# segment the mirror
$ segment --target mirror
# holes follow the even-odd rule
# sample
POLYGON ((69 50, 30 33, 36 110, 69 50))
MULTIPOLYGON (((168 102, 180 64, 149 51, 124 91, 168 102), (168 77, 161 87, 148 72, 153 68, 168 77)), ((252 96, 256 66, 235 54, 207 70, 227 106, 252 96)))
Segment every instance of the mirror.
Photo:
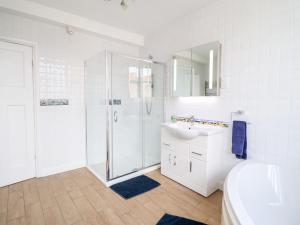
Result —
POLYGON ((210 43, 202 45, 175 53, 172 58, 173 68, 172 74, 173 79, 172 86, 172 96, 179 97, 202 96, 219 96, 220 88, 220 54, 221 46, 219 42, 210 43))

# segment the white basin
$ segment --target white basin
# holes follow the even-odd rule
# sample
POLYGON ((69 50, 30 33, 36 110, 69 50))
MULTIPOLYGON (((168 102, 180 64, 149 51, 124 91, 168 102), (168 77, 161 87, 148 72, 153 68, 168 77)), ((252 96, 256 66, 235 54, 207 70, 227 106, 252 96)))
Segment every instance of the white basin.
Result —
POLYGON ((186 139, 189 140, 195 138, 199 136, 207 136, 222 132, 222 128, 209 126, 205 125, 191 125, 190 123, 182 122, 179 122, 175 123, 163 123, 162 126, 166 128, 172 135, 182 139, 186 139))

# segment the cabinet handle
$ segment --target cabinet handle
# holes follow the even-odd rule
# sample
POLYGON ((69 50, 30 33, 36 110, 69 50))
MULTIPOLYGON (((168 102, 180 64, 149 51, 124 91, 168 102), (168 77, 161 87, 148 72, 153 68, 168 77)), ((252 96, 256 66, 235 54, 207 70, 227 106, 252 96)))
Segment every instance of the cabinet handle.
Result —
POLYGON ((169 154, 169 163, 171 163, 171 154, 169 154))
POLYGON ((115 122, 119 121, 118 120, 118 112, 116 111, 114 111, 113 116, 115 122))
POLYGON ((190 172, 192 172, 192 161, 190 161, 190 172))
POLYGON ((165 143, 162 144, 169 147, 172 145, 165 143))
POLYGON ((176 166, 176 156, 174 156, 174 161, 173 165, 176 166))
POLYGON ((191 153, 197 155, 202 156, 203 154, 198 153, 194 152, 191 153))

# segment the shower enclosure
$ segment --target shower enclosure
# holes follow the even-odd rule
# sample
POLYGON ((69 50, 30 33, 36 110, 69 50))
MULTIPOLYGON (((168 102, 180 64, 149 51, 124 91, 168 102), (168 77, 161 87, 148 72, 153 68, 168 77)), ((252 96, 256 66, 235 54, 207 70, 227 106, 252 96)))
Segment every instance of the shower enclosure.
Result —
POLYGON ((86 133, 87 155, 87 166, 96 176, 104 182, 107 182, 115 179, 158 164, 160 163, 160 125, 164 120, 164 80, 165 68, 164 64, 154 62, 131 57, 107 51, 103 51, 85 62, 85 91, 86 113, 86 133))

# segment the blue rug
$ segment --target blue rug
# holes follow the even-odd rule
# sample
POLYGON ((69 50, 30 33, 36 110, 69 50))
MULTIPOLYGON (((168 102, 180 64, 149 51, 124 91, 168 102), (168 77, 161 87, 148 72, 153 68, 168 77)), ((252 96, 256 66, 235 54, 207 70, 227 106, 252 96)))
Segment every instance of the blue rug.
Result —
POLYGON ((158 187, 161 184, 154 180, 144 175, 142 175, 120 183, 111 186, 110 188, 125 199, 128 199, 136 196, 158 187))
POLYGON ((200 222, 199 222, 184 218, 176 216, 171 215, 169 214, 165 214, 156 225, 208 225, 200 222))

